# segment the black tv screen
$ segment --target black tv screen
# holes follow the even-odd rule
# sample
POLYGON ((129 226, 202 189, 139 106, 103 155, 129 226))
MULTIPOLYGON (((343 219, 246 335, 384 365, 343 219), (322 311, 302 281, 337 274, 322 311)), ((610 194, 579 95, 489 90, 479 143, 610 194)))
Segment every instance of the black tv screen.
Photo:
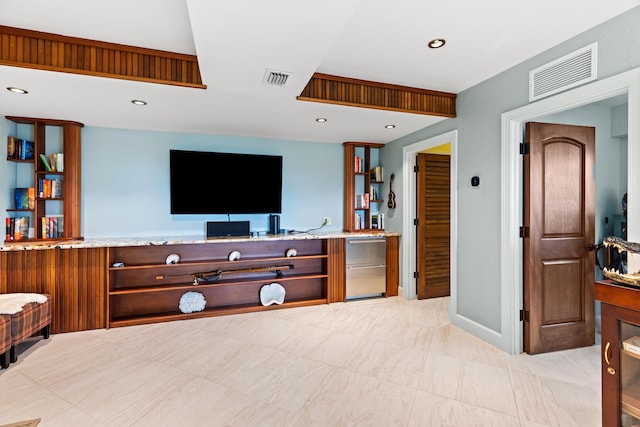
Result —
POLYGON ((281 214, 282 168, 282 156, 175 150, 170 150, 170 197, 172 214, 281 214))

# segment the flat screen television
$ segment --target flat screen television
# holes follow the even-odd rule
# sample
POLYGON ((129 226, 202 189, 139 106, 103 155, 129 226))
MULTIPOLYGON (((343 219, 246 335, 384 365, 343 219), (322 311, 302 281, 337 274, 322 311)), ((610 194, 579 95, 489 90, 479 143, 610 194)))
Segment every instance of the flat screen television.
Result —
POLYGON ((282 156, 177 150, 170 150, 170 192, 171 214, 281 214, 282 186, 282 156))

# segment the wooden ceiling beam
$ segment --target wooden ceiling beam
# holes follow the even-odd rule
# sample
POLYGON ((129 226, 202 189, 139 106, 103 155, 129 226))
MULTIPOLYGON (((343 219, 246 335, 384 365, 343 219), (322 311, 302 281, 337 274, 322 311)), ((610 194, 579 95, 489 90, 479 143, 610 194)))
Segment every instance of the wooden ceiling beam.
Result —
POLYGON ((4 65, 77 74, 198 88, 207 88, 203 84, 196 56, 79 38, 0 25, 0 65, 4 65))
POLYGON ((382 83, 349 78, 318 73, 314 74, 297 99, 307 101, 386 110, 402 112, 456 118, 456 94, 382 83))

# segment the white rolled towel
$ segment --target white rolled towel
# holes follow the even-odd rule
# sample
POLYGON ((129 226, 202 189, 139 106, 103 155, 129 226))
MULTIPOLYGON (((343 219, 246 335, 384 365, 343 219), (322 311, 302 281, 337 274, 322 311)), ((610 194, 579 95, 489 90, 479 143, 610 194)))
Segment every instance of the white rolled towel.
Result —
POLYGON ((42 303, 47 302, 47 298, 45 295, 34 293, 11 293, 7 294, 0 294, 0 314, 15 314, 22 310, 23 306, 31 302, 42 303))

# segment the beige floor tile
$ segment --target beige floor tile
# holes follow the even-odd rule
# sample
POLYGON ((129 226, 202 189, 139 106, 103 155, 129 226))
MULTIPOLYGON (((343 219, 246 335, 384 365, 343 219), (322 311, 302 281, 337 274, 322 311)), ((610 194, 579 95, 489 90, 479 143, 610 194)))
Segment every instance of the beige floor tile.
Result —
POLYGON ((300 411, 299 425, 310 426, 403 426, 407 424, 409 414, 416 390, 339 368, 335 368, 317 395, 300 411))
POLYGON ((511 371, 514 392, 520 419, 524 421, 550 426, 567 427, 578 426, 582 427, 589 426, 601 426, 601 393, 594 392, 592 388, 586 387, 578 382, 570 382, 552 379, 546 376, 540 376, 518 371, 511 371))
POLYGON ((465 427, 514 427, 521 426, 518 418, 468 404, 438 396, 426 392, 420 391, 417 394, 410 417, 409 421, 407 425, 411 427, 429 427, 434 426, 465 427))
POLYGON ((450 399, 454 399, 467 404, 512 416, 517 418, 518 414, 508 369, 434 353, 428 357, 420 385, 420 389, 429 393, 450 399))

